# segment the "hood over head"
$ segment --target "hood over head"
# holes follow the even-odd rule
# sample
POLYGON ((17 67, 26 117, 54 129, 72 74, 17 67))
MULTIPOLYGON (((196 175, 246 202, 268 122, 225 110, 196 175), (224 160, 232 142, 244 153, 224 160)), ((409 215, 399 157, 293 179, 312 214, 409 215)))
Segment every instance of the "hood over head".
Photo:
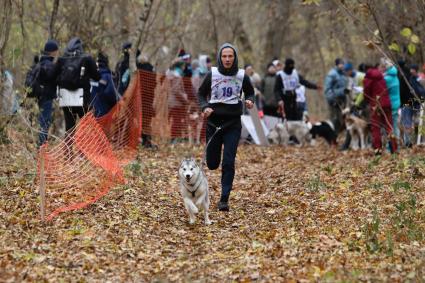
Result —
POLYGON ((218 71, 222 74, 228 76, 232 76, 236 75, 239 69, 238 66, 238 60, 237 51, 235 47, 232 44, 228 43, 224 43, 220 48, 218 53, 217 56, 217 61, 218 71), (233 49, 234 53, 234 61, 232 66, 228 69, 225 68, 221 60, 221 58, 222 50, 225 48, 229 48, 233 49))
POLYGON ((83 53, 83 44, 80 38, 76 37, 73 37, 68 43, 65 49, 65 53, 75 53, 73 52, 79 53, 83 53))

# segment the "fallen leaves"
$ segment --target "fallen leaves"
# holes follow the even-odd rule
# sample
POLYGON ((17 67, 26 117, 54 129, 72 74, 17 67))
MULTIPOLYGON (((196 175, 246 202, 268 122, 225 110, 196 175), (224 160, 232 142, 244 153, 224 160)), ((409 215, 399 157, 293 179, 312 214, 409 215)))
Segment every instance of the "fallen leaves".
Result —
MULTIPOLYGON (((422 148, 402 152, 397 158, 386 155, 379 159, 364 151, 342 154, 324 147, 299 149, 295 148, 241 146, 238 153, 236 174, 229 213, 220 213, 215 209, 220 193, 220 170, 207 172, 211 190, 211 226, 204 226, 199 215, 197 224, 190 226, 179 192, 177 174, 178 163, 188 150, 187 146, 179 145, 155 151, 140 151, 137 162, 126 167, 127 183, 114 189, 102 199, 83 210, 65 213, 48 223, 39 223, 38 196, 32 182, 33 164, 22 159, 19 154, 11 158, 4 147, 1 158, 9 160, 0 166, 0 172, 7 172, 7 177, 0 178, 2 194, 0 198, 0 268, 0 281, 120 281, 232 281, 247 282, 254 281, 295 282, 324 281, 399 281, 424 279, 425 269, 425 239, 419 237, 425 221, 424 181, 425 161, 422 157, 425 152, 422 148), (385 248, 372 253, 367 251, 368 239, 376 239, 378 245, 385 248), (379 229, 369 230, 366 238, 365 227, 373 223, 374 215, 379 218, 379 229), (415 225, 395 229, 395 225, 405 225, 411 222, 415 225), (392 232, 392 242, 388 242, 388 232, 392 232), (392 254, 386 252, 391 248, 392 254)), ((201 158, 203 148, 195 148, 196 157, 201 158)))

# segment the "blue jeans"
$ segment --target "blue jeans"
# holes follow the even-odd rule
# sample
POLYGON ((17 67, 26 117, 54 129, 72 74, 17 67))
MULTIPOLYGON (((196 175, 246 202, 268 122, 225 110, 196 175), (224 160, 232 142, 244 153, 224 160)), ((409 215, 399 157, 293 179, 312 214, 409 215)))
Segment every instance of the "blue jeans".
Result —
MULTIPOLYGON (((235 126, 230 126, 218 131, 213 137, 206 150, 206 159, 207 165, 210 170, 214 170, 218 168, 221 160, 222 148, 223 146, 222 176, 221 181, 222 189, 220 201, 227 202, 232 188, 235 172, 235 160, 240 137, 241 135, 241 127, 239 123, 235 126)), ((207 141, 209 141, 216 130, 214 126, 208 124, 207 126, 206 133, 207 141)))
POLYGON ((410 105, 404 105, 401 110, 401 124, 403 128, 403 135, 404 145, 408 146, 412 144, 412 138, 411 136, 413 132, 414 127, 414 123, 413 119, 416 114, 418 110, 414 107, 410 105))
POLYGON ((397 139, 400 138, 400 131, 398 123, 399 116, 398 111, 398 109, 392 109, 392 113, 393 129, 393 133, 397 139))
POLYGON ((40 146, 46 142, 48 137, 48 133, 52 118, 53 103, 53 99, 48 99, 46 100, 39 100, 38 103, 40 113, 39 114, 39 122, 40 128, 38 146, 40 146))

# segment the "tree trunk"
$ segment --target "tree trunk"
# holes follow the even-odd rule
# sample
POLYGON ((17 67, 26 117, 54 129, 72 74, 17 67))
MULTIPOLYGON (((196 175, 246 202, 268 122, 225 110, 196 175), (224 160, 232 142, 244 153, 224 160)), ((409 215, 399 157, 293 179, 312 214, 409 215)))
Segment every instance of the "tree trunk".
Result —
POLYGON ((1 8, 2 14, 1 12, 0 31, 0 95, 3 91, 3 77, 5 69, 5 54, 6 48, 8 41, 11 27, 12 19, 12 0, 1 0, 1 8))
POLYGON ((49 29, 49 39, 51 39, 55 38, 56 34, 55 33, 55 25, 57 17, 59 6, 60 0, 54 0, 53 7, 50 19, 49 26, 48 31, 49 29))
POLYGON ((283 1, 275 0, 267 1, 267 12, 269 16, 266 25, 267 26, 263 57, 263 62, 268 62, 275 57, 280 58, 282 50, 286 33, 288 33, 288 20, 290 15, 290 11, 292 4, 292 0, 283 1))

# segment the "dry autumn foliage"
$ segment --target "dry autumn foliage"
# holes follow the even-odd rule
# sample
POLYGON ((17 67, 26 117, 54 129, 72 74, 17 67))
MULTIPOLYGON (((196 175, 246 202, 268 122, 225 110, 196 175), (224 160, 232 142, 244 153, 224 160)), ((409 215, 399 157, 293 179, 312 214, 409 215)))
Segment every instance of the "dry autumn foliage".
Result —
POLYGON ((219 213, 215 206, 219 196, 219 172, 208 172, 212 194, 212 226, 205 226, 200 222, 190 227, 179 193, 176 174, 180 159, 189 151, 201 158, 202 148, 193 149, 183 145, 164 147, 157 151, 140 150, 137 160, 126 168, 128 184, 113 189, 107 196, 85 209, 60 215, 51 222, 43 223, 39 221, 37 188, 33 186, 34 168, 19 151, 10 156, 11 145, 3 145, 1 149, 0 246, 0 282, 34 281, 100 281, 209 282, 232 281, 302 282, 313 281, 335 282, 376 281, 421 281, 425 279, 424 200, 425 149, 404 150, 397 156, 385 155, 381 158, 374 158, 370 151, 341 153, 322 145, 315 148, 294 148, 241 146, 237 158, 238 169, 229 213, 219 213))

